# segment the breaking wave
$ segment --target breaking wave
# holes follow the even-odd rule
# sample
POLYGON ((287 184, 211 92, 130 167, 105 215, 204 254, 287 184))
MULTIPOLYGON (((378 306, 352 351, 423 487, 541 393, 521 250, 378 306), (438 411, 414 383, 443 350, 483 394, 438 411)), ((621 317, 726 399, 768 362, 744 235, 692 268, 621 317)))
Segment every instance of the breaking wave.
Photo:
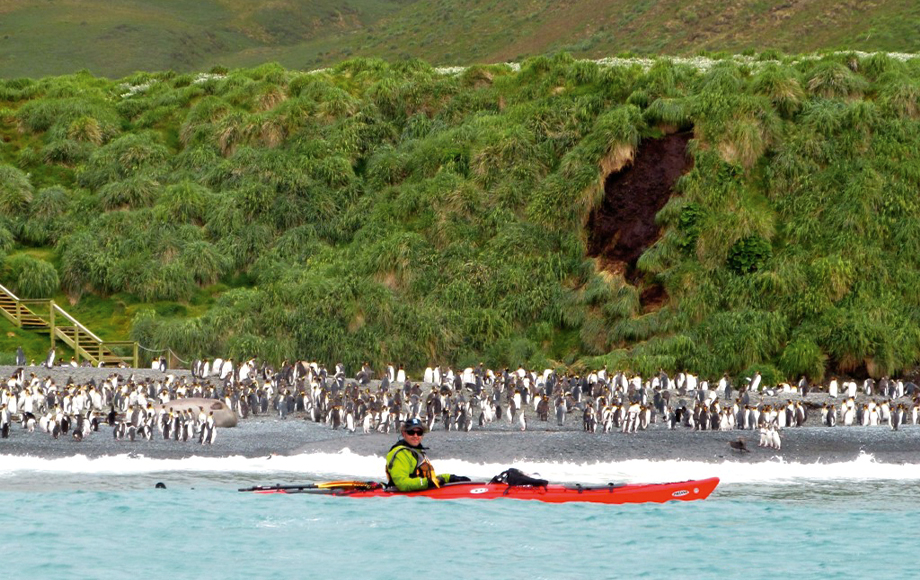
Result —
MULTIPOLYGON (((877 462, 871 454, 862 454, 853 461, 834 463, 805 463, 787 462, 778 458, 764 462, 728 461, 717 463, 671 460, 633 460, 613 462, 565 462, 515 461, 509 464, 479 463, 455 459, 438 459, 434 462, 439 472, 462 474, 477 479, 487 479, 511 466, 555 482, 576 482, 590 484, 613 482, 663 482, 718 476, 724 485, 739 484, 772 484, 788 482, 861 481, 874 480, 920 480, 920 464, 893 464, 877 462)), ((78 474, 83 476, 138 475, 158 473, 267 476, 306 480, 339 479, 379 480, 383 478, 382 457, 359 455, 346 449, 336 453, 310 453, 297 455, 250 458, 241 456, 162 459, 149 458, 139 454, 124 454, 91 458, 81 455, 59 458, 12 455, 0 455, 0 478, 49 474, 78 474)))

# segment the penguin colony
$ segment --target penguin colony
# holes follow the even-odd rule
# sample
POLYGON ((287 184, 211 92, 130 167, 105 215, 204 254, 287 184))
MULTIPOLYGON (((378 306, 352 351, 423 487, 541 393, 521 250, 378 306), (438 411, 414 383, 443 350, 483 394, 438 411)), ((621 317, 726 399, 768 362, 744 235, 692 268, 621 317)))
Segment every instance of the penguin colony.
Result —
POLYGON ((583 430, 590 433, 635 433, 663 421, 669 429, 718 430, 760 430, 760 446, 781 449, 780 430, 804 426, 810 412, 804 400, 810 392, 826 392, 826 401, 820 409, 822 425, 871 426, 886 425, 895 430, 909 418, 916 425, 920 420, 920 391, 915 383, 889 379, 841 382, 834 376, 826 387, 809 385, 804 378, 794 385, 763 386, 759 373, 736 390, 726 375, 713 385, 689 373, 678 373, 673 379, 662 371, 648 379, 600 369, 585 376, 558 374, 550 368, 540 373, 523 369, 494 371, 481 365, 456 372, 448 367, 425 368, 422 383, 410 381, 404 368, 389 365, 378 375, 366 364, 349 380, 341 363, 330 370, 316 362, 285 363, 278 369, 251 359, 240 363, 220 358, 193 362, 191 382, 171 375, 162 364, 163 380, 125 378, 115 372, 100 383, 60 386, 19 369, 0 390, 0 436, 8 437, 14 419, 31 432, 37 427, 57 438, 72 431, 74 440, 81 440, 105 423, 112 427, 115 439, 149 439, 156 435, 166 439, 214 443, 217 429, 211 413, 157 409, 153 406, 193 396, 221 400, 241 418, 272 413, 283 419, 302 412, 307 419, 352 432, 398 432, 401 421, 418 416, 432 429, 467 431, 503 420, 523 431, 530 421, 553 422, 560 427, 579 419, 583 430), (786 403, 764 404, 763 397, 786 397, 786 403))
MULTIPOLYGON (((619 372, 609 376, 606 368, 584 376, 558 375, 550 368, 538 373, 520 368, 514 371, 485 369, 482 365, 455 373, 451 368, 426 368, 421 385, 408 380, 403 369, 388 365, 378 386, 371 388, 372 369, 366 364, 348 384, 340 367, 329 384, 322 368, 315 365, 305 368, 312 392, 306 395, 304 405, 315 421, 322 421, 335 429, 391 432, 405 419, 417 417, 425 421, 430 429, 465 430, 503 419, 525 431, 529 420, 554 421, 561 427, 573 416, 580 418, 583 431, 635 433, 663 420, 671 430, 680 427, 696 430, 760 430, 760 446, 781 449, 780 430, 805 426, 809 412, 805 399, 809 393, 824 392, 824 388, 811 386, 804 378, 795 385, 785 383, 766 388, 759 373, 745 380, 746 385, 735 391, 727 374, 713 385, 689 373, 679 373, 672 379, 663 371, 648 379, 619 372), (778 398, 788 397, 784 403, 764 404, 763 397, 778 398)), ((896 430, 910 411, 914 425, 920 422, 920 391, 914 383, 884 379, 877 384, 869 378, 859 388, 855 382, 846 383, 849 396, 839 410, 855 408, 851 413, 859 419, 844 424, 887 425, 896 430), (855 405, 857 390, 870 399, 860 406, 855 405), (912 396, 911 401, 894 401, 912 396)), ((827 387, 827 397, 822 416, 827 418, 837 413, 835 377, 827 387)), ((825 425, 834 426, 833 418, 824 420, 825 425)))
POLYGON ((120 374, 112 374, 99 384, 93 381, 78 386, 69 381, 63 386, 57 384, 50 378, 41 379, 33 373, 26 377, 24 369, 19 368, 0 389, 0 438, 8 438, 13 421, 20 423, 22 428, 31 433, 37 429, 50 435, 55 439, 68 436, 75 441, 81 441, 105 425, 111 427, 115 440, 151 439, 155 433, 164 439, 180 441, 196 441, 202 444, 214 444, 217 433, 213 412, 199 407, 197 413, 192 410, 174 411, 158 406, 171 401, 193 396, 197 397, 218 398, 218 390, 211 386, 191 385, 176 380, 174 375, 166 375, 162 381, 136 381, 133 376, 126 380, 120 374))

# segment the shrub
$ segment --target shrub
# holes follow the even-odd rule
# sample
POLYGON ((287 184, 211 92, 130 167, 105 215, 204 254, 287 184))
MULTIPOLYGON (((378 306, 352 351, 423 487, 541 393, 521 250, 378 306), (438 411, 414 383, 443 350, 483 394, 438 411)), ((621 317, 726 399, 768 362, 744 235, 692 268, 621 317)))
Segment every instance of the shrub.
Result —
POLYGON ((67 230, 72 219, 70 215, 66 213, 69 206, 68 192, 60 187, 51 187, 39 191, 35 196, 27 218, 22 219, 20 233, 23 241, 37 245, 49 245, 58 239, 58 233, 67 230))
POLYGON ((379 188, 385 187, 399 183, 405 179, 407 175, 407 159, 391 147, 382 147, 374 156, 369 163, 368 175, 372 182, 379 188))
POLYGON ((723 371, 736 373, 756 364, 763 364, 777 354, 784 343, 787 335, 788 321, 782 313, 748 309, 733 311, 726 310, 712 314, 694 330, 695 338, 703 345, 708 345, 717 359, 722 363, 723 371))
POLYGON ((751 90, 756 94, 767 97, 784 117, 789 118, 798 111, 804 99, 805 95, 800 83, 793 70, 771 63, 760 71, 751 81, 751 90))
POLYGON ((728 123, 727 129, 718 145, 719 150, 726 162, 733 164, 739 164, 749 170, 763 153, 770 141, 769 131, 758 119, 751 117, 739 117, 728 123))
POLYGON ((207 205, 212 202, 214 197, 208 188, 187 180, 185 180, 177 184, 167 186, 157 199, 155 210, 159 219, 166 222, 184 224, 189 223, 204 224, 207 205))
POLYGON ((784 374, 787 380, 794 381, 801 376, 805 376, 811 381, 821 381, 824 376, 827 357, 815 342, 806 338, 799 338, 789 343, 783 351, 778 364, 780 369, 784 374))
POLYGON ((33 197, 33 187, 28 177, 23 171, 8 165, 0 165, 0 212, 6 215, 17 215, 23 213, 28 209, 33 197))
POLYGON ((98 120, 92 117, 87 116, 83 116, 70 123, 67 130, 67 135, 69 139, 80 142, 86 142, 97 146, 102 144, 104 137, 104 132, 102 127, 98 120))
POLYGON ((700 225, 704 212, 700 205, 696 203, 689 203, 680 212, 677 222, 677 227, 685 236, 679 245, 686 251, 690 251, 695 248, 696 242, 700 234, 700 225))
POLYGON ((10 251, 13 247, 15 243, 15 239, 13 235, 7 227, 0 225, 0 253, 6 253, 10 251))
POLYGON ((199 128, 205 127, 218 121, 232 111, 233 107, 220 98, 212 96, 206 96, 192 106, 187 114, 185 119, 180 129, 180 138, 183 144, 187 145, 191 145, 196 135, 199 128))
POLYGON ((886 73, 880 81, 879 100, 884 107, 899 116, 914 119, 920 118, 920 83, 906 75, 886 73))
POLYGON ((30 101, 19 108, 16 114, 20 127, 29 132, 36 133, 47 131, 55 126, 67 128, 86 124, 91 118, 99 135, 99 142, 117 133, 118 121, 118 116, 109 103, 97 98, 72 97, 62 98, 51 98, 47 97, 30 101))
POLYGON ((26 146, 19 150, 16 159, 16 165, 20 168, 24 168, 37 165, 42 161, 42 156, 36 148, 30 146, 26 146))
POLYGON ((861 96, 868 87, 867 81, 856 74, 845 65, 834 61, 827 61, 820 63, 813 68, 807 80, 807 88, 813 94, 824 98, 857 97, 861 96))
POLYGON ((697 91, 701 93, 719 93, 729 95, 739 93, 743 83, 740 72, 734 63, 721 62, 714 66, 699 79, 698 84, 697 91))
POLYGON ((902 62, 883 53, 877 52, 859 60, 859 68, 869 79, 876 80, 884 74, 893 71, 906 72, 906 68, 902 62))
POLYGON ((182 251, 180 259, 182 263, 198 284, 203 285, 211 284, 219 280, 228 270, 229 266, 228 261, 212 244, 206 241, 195 241, 185 245, 182 251))
POLYGON ((650 104, 643 114, 646 122, 653 125, 658 124, 665 126, 669 131, 674 130, 683 130, 691 126, 692 123, 690 113, 690 109, 684 99, 676 98, 659 98, 650 104))
POLYGON ((729 252, 727 263, 728 267, 737 274, 746 274, 754 272, 762 268, 772 255, 772 249, 770 243, 761 237, 757 236, 750 236, 740 240, 733 245, 729 252))
POLYGON ((7 266, 17 292, 22 298, 50 298, 60 289, 60 281, 56 270, 53 265, 48 262, 34 258, 26 254, 21 254, 7 260, 7 266))
POLYGON ((146 207, 152 205, 156 198, 161 185, 150 176, 140 175, 120 181, 108 183, 99 190, 100 203, 104 210, 109 211, 118 209, 146 207))
POLYGON ((117 266, 119 278, 124 279, 124 287, 115 289, 125 290, 134 294, 143 302, 153 302, 162 300, 175 301, 187 301, 193 292, 195 284, 191 274, 180 261, 176 260, 165 264, 161 262, 147 261, 140 259, 122 260, 117 266))
POLYGON ((41 151, 42 158, 45 163, 52 164, 57 163, 70 166, 74 166, 87 160, 90 156, 92 152, 92 146, 86 143, 82 143, 71 139, 61 139, 51 141, 44 146, 41 151))
POLYGON ((132 177, 141 172, 153 173, 164 168, 169 156, 169 151, 160 141, 160 136, 150 131, 125 135, 114 140, 95 151, 78 175, 78 180, 81 185, 96 190, 107 183, 132 177))

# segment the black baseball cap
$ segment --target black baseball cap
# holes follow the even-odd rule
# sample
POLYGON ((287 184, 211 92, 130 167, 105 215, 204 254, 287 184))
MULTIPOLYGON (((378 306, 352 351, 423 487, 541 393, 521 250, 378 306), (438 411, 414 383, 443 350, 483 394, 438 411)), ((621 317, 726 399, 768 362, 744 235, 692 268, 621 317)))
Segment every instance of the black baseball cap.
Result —
POLYGON ((402 431, 407 431, 415 429, 420 429, 427 433, 428 429, 427 426, 418 418, 412 418, 406 421, 405 421, 402 427, 402 431))

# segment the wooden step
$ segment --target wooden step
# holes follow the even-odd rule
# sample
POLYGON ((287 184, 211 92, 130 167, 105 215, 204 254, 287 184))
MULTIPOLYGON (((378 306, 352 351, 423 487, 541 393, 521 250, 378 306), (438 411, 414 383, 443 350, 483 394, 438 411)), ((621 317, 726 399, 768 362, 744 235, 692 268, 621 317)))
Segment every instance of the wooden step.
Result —
MULTIPOLYGON (((22 308, 19 312, 20 316, 20 322, 23 327, 29 327, 33 328, 42 327, 47 327, 48 323, 43 319, 36 315, 26 308, 22 308)), ((0 294, 0 308, 6 312, 11 316, 15 318, 17 314, 17 302, 5 294, 0 294)))
MULTIPOLYGON (((20 317, 20 326, 28 328, 47 328, 49 325, 47 321, 37 316, 30 314, 26 314, 20 317)), ((15 318, 16 314, 15 311, 11 311, 4 309, 11 317, 15 318)))
POLYGON ((37 316, 30 314, 26 314, 21 317, 21 321, 24 323, 33 323, 48 324, 45 320, 37 316))

